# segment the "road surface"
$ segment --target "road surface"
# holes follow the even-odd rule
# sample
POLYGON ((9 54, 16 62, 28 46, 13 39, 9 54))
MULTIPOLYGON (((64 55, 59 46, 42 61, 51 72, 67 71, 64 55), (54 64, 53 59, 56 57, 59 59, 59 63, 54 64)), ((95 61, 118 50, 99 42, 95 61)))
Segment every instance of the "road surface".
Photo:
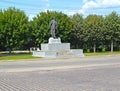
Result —
POLYGON ((118 55, 116 56, 109 56, 93 57, 75 58, 47 59, 41 58, 43 59, 20 60, 22 61, 6 61, 8 62, 2 61, 0 63, 0 91, 119 91, 120 89, 120 56, 118 55))

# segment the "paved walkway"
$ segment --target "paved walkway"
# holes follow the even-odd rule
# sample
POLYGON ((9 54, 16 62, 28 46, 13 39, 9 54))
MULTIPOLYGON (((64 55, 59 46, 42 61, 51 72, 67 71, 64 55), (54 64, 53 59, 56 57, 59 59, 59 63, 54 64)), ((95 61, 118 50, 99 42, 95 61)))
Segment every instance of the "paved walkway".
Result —
POLYGON ((101 57, 88 57, 80 58, 76 58, 52 59, 36 59, 17 61, 10 61, 12 62, 6 61, 8 62, 1 61, 0 64, 0 91, 119 91, 120 87, 120 56, 103 56, 101 57))
POLYGON ((45 58, 31 59, 30 59, 18 61, 13 61, 15 60, 9 61, 0 61, 0 72, 13 72, 28 71, 43 70, 52 70, 63 69, 78 68, 85 67, 98 66, 109 65, 113 65, 120 64, 120 56, 118 55, 116 56, 110 56, 94 57, 84 57, 80 58, 82 57, 78 58, 61 58, 57 59, 53 58, 54 59, 50 58, 52 59, 45 58))

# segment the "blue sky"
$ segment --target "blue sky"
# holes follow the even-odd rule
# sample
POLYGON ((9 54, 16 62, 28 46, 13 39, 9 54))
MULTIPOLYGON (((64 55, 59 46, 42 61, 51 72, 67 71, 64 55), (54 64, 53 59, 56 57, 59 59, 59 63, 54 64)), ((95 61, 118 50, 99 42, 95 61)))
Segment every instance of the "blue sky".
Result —
POLYGON ((81 13, 85 16, 89 15, 90 14, 106 15, 112 12, 113 11, 115 11, 120 14, 120 0, 0 0, 0 9, 5 9, 9 7, 15 7, 20 9, 24 11, 29 17, 30 18, 31 18, 37 15, 39 12, 48 10, 59 11, 60 11, 69 15, 72 15, 76 13, 81 13))

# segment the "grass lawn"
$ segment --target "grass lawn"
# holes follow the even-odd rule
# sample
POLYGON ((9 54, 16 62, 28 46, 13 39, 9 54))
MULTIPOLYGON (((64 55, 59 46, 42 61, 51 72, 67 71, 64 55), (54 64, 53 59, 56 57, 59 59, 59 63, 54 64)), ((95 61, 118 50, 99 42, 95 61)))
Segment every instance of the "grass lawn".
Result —
POLYGON ((120 54, 120 51, 116 52, 102 52, 90 53, 84 53, 85 56, 97 56, 110 55, 115 55, 120 54))
MULTIPOLYGON (((26 59, 30 59, 37 58, 39 57, 35 57, 30 54, 14 54, 10 55, 0 56, 0 60, 15 60, 26 59)), ((85 56, 98 56, 111 55, 116 55, 120 54, 120 50, 119 52, 112 52, 114 53, 108 52, 103 52, 89 53, 84 53, 85 56)))
POLYGON ((0 60, 13 60, 26 59, 38 58, 39 57, 35 57, 30 54, 18 54, 16 55, 12 55, 2 56, 1 55, 0 60))

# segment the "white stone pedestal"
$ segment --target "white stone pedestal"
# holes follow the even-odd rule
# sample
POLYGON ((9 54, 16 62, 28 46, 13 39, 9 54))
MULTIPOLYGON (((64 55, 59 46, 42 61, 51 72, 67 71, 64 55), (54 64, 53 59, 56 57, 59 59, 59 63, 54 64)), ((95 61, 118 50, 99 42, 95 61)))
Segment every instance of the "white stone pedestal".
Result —
POLYGON ((57 51, 66 50, 70 50, 70 43, 64 43, 56 44, 58 43, 53 43, 51 44, 41 44, 41 50, 44 51, 57 51))
POLYGON ((46 44, 41 44, 41 50, 39 51, 33 51, 33 56, 41 57, 52 58, 67 57, 83 57, 84 56, 83 51, 82 49, 76 50, 78 49, 73 50, 73 48, 71 51, 70 47, 70 43, 61 43, 61 39, 59 38, 53 39, 55 38, 49 38, 49 42, 46 44))

